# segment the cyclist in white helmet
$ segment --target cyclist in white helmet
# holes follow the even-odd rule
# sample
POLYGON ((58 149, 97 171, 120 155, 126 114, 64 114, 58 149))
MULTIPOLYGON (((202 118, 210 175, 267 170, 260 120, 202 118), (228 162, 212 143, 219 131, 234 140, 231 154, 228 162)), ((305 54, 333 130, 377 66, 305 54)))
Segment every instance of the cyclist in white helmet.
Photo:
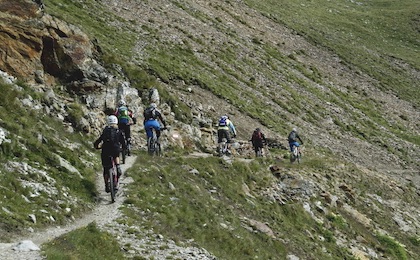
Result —
POLYGON ((298 133, 296 128, 293 128, 291 132, 289 133, 288 138, 289 145, 291 153, 293 150, 293 146, 299 147, 300 146, 299 142, 297 142, 298 139, 303 146, 303 142, 298 133))
POLYGON ((109 174, 109 170, 112 166, 110 159, 111 156, 114 160, 117 168, 117 175, 118 179, 122 174, 122 171, 119 162, 120 147, 122 146, 124 150, 126 144, 123 133, 118 129, 118 118, 114 115, 110 115, 107 119, 108 124, 103 130, 101 135, 94 143, 94 147, 97 149, 101 149, 101 158, 103 169, 103 174, 105 185, 105 191, 110 193, 110 188, 108 185, 109 174), (100 142, 102 144, 100 147, 100 142))

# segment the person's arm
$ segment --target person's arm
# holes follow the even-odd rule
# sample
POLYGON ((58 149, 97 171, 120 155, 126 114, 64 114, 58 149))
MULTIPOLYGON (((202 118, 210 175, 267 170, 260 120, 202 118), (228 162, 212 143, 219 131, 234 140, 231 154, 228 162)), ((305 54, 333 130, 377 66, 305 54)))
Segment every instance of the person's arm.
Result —
POLYGON ((234 125, 230 120, 228 125, 230 129, 230 130, 233 134, 233 137, 237 137, 235 136, 237 135, 236 130, 234 125))
POLYGON ((159 113, 161 112, 156 110, 156 114, 158 118, 159 118, 162 123, 164 127, 165 129, 166 127, 166 122, 161 113, 159 113))
POLYGON ((102 140, 102 133, 101 135, 94 143, 94 147, 95 149, 99 149, 99 145, 102 140))
POLYGON ((136 125, 137 119, 134 115, 134 114, 130 109, 129 112, 129 116, 132 120, 134 125, 135 123, 136 125))
POLYGON ((263 143, 267 143, 267 141, 265 136, 262 132, 261 135, 263 143))
POLYGON ((297 140, 298 138, 301 143, 302 145, 303 143, 303 142, 299 135, 297 134, 296 133, 297 140))

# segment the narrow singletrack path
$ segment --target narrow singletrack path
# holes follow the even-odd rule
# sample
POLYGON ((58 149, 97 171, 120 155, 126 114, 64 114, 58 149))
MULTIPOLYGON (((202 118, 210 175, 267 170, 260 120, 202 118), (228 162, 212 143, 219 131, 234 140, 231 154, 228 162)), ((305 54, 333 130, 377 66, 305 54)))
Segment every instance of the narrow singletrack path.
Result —
POLYGON ((10 243, 0 243, 0 260, 38 260, 43 259, 38 248, 43 244, 48 242, 64 234, 79 228, 87 226, 89 223, 96 222, 99 226, 103 226, 118 218, 120 214, 118 208, 121 206, 124 199, 124 186, 133 181, 131 177, 126 177, 124 173, 133 165, 136 159, 136 156, 128 156, 126 160, 125 164, 121 164, 123 174, 120 180, 120 188, 115 202, 111 203, 110 195, 104 191, 102 172, 97 173, 96 180, 96 186, 99 192, 98 201, 94 209, 89 213, 76 220, 75 221, 64 226, 60 226, 50 227, 44 230, 37 230, 33 233, 26 236, 15 239, 10 243))

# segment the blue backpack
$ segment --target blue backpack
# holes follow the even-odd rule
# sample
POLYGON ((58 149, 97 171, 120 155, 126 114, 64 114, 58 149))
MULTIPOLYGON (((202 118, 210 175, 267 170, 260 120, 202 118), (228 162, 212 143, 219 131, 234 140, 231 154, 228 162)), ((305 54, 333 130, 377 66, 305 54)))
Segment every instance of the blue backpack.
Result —
POLYGON ((225 117, 221 117, 219 121, 219 126, 227 126, 227 118, 225 117))

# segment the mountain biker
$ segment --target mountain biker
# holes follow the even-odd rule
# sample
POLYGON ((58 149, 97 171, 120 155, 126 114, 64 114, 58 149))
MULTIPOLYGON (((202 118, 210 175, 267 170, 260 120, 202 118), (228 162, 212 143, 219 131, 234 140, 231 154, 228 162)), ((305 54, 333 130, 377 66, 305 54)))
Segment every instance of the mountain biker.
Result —
POLYGON ((231 133, 232 135, 232 137, 235 138, 237 133, 234 125, 229 118, 229 116, 228 115, 224 115, 220 117, 218 124, 218 132, 217 130, 218 136, 218 144, 222 143, 222 139, 225 138, 227 141, 228 147, 227 147, 229 150, 230 146, 229 144, 232 142, 231 137, 231 133))
POLYGON ((293 128, 291 132, 289 133, 288 138, 289 145, 291 153, 292 151, 293 153, 293 146, 295 146, 299 148, 300 145, 299 142, 296 141, 299 140, 303 146, 303 142, 298 133, 296 128, 293 128))
MULTIPOLYGON (((109 170, 112 166, 109 157, 113 157, 116 165, 117 171, 117 184, 119 178, 122 174, 121 168, 119 164, 119 160, 120 146, 122 145, 124 149, 126 144, 122 131, 118 127, 118 118, 114 115, 110 115, 107 119, 108 126, 103 129, 102 133, 98 139, 94 143, 94 147, 97 149, 101 149, 101 158, 103 169, 103 174, 105 185, 105 191, 110 193, 110 187, 108 186, 109 174, 109 170), (101 141, 102 145, 100 146, 101 141)), ((118 185, 115 186, 118 187, 118 185)))
POLYGON ((266 140, 265 136, 262 132, 260 128, 256 128, 253 133, 251 139, 252 144, 254 148, 255 154, 257 157, 258 155, 258 150, 263 148, 264 144, 266 144, 266 140))
POLYGON ((157 107, 156 103, 151 103, 150 106, 145 109, 143 114, 144 118, 144 125, 146 132, 147 138, 152 137, 153 133, 151 128, 155 129, 157 139, 159 139, 161 132, 160 130, 166 129, 166 122, 163 117, 161 113, 157 108, 157 107), (164 127, 162 129, 158 121, 158 119, 161 121, 164 127))
POLYGON ((114 114, 118 119, 118 128, 123 131, 127 142, 127 145, 130 144, 131 138, 131 132, 130 125, 135 124, 137 120, 134 116, 133 112, 129 109, 124 100, 120 100, 118 104, 118 108, 116 110, 114 114))

